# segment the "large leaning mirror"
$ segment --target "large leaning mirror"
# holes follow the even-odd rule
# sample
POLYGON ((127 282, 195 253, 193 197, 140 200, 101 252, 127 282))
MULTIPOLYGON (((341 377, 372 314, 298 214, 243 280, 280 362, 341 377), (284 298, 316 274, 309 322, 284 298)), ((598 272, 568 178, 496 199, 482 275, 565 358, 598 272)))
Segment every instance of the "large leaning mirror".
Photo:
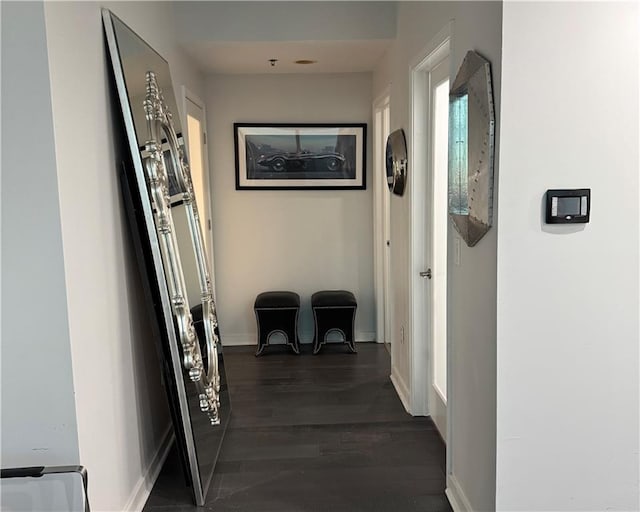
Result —
POLYGON ((126 137, 132 160, 122 170, 123 192, 146 285, 147 297, 155 318, 156 335, 175 433, 187 484, 192 487, 195 504, 203 506, 230 413, 230 404, 218 331, 212 283, 200 220, 183 140, 180 120, 168 64, 163 58, 113 14, 104 9, 103 20, 126 137))
POLYGON ((492 225, 493 201, 494 131, 495 122, 490 69, 489 62, 474 51, 469 51, 466 55, 451 88, 449 99, 449 214, 457 231, 470 247, 475 245, 488 231, 492 225))

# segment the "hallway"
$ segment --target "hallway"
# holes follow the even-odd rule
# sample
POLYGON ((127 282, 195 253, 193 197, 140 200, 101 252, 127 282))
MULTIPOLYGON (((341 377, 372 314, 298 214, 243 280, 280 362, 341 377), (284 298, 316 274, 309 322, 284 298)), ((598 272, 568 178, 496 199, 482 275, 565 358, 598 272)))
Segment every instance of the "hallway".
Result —
MULTIPOLYGON (((318 356, 310 355, 310 345, 302 345, 303 354, 297 357, 283 347, 269 347, 260 358, 253 357, 254 347, 227 347, 224 353, 233 411, 204 510, 252 512, 374 512, 451 511, 445 493, 445 448, 431 420, 426 418, 413 418, 406 413, 389 379, 390 359, 384 345, 359 343, 357 356, 347 353, 344 345, 326 346, 318 356)), ((192 504, 189 490, 184 485, 176 451, 172 450, 144 509, 148 512, 200 510, 192 504)))

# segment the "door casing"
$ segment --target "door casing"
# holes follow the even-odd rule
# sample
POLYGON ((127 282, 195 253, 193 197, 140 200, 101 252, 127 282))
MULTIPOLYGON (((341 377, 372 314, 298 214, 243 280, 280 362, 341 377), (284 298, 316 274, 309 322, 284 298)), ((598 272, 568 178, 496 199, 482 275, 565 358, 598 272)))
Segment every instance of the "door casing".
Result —
MULTIPOLYGON (((414 415, 430 415, 430 402, 429 398, 432 380, 432 348, 430 326, 431 319, 430 286, 420 273, 430 267, 431 240, 428 236, 432 213, 425 200, 432 190, 432 163, 430 157, 431 125, 429 83, 430 71, 451 54, 451 46, 452 22, 449 22, 433 39, 410 65, 410 97, 411 127, 408 139, 410 160, 409 179, 413 181, 410 190, 411 203, 410 230, 409 280, 411 302, 409 310, 410 332, 411 332, 409 349, 411 365, 410 413, 414 415)), ((446 374, 450 375, 449 362, 446 374)), ((448 420, 447 429, 451 428, 448 420)))
POLYGON ((387 343, 391 343, 391 326, 390 259, 390 248, 387 244, 390 240, 390 192, 386 184, 385 153, 386 138, 389 132, 389 125, 390 89, 388 88, 373 102, 374 142, 374 177, 373 182, 374 206, 374 283, 376 310, 376 341, 387 343))
POLYGON ((209 168, 209 161, 207 131, 207 116, 205 104, 198 96, 184 86, 182 86, 182 91, 183 135, 185 139, 185 148, 189 148, 188 116, 190 112, 194 112, 194 108, 202 112, 198 117, 201 127, 203 178, 205 205, 198 205, 199 214, 205 216, 206 220, 203 230, 203 235, 206 240, 205 243, 209 250, 207 254, 209 261, 212 283, 214 302, 216 298, 215 275, 213 235, 213 223, 211 193, 211 182, 209 168))

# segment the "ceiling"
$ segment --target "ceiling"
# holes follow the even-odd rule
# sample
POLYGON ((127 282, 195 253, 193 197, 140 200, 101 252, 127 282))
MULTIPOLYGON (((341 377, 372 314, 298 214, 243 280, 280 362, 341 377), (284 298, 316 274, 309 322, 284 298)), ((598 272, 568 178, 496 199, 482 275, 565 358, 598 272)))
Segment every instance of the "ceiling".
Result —
POLYGON ((373 70, 393 41, 386 39, 343 41, 269 41, 265 42, 245 41, 241 42, 223 41, 214 41, 183 43, 182 46, 186 53, 191 56, 205 74, 269 74, 292 73, 329 73, 368 72, 373 70), (316 60, 316 64, 300 65, 293 62, 300 59, 316 60), (278 59, 275 66, 271 66, 269 59, 278 59))
POLYGON ((345 73, 373 71, 396 37, 396 24, 397 4, 393 1, 341 1, 175 1, 176 33, 180 45, 187 54, 191 56, 205 74, 345 73), (301 59, 314 60, 318 62, 310 65, 298 65, 293 62, 301 59), (279 59, 275 66, 270 66, 269 59, 279 59))

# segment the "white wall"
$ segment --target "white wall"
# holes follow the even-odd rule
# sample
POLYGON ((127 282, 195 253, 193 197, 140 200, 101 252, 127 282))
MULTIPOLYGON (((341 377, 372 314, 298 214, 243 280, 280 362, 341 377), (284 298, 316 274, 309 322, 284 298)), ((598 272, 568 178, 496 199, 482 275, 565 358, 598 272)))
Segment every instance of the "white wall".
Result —
MULTIPOLYGON (((451 429, 448 447, 451 464, 448 485, 460 501, 469 505, 475 510, 488 510, 494 507, 495 485, 496 264, 497 231, 494 226, 474 248, 469 248, 462 242, 460 266, 453 265, 453 246, 454 228, 449 226, 448 266, 450 383, 448 391, 451 429)), ((467 51, 476 50, 491 62, 497 114, 500 103, 501 61, 501 26, 502 4, 498 2, 403 2, 398 5, 397 40, 374 74, 374 98, 391 84, 391 129, 404 128, 411 146, 410 65, 421 56, 432 39, 452 20, 451 49, 452 80, 467 51)), ((410 163, 408 189, 403 197, 392 196, 391 266, 398 271, 393 277, 393 313, 392 374, 400 393, 411 394, 410 325, 410 284, 418 270, 409 268, 410 245, 411 173, 422 172, 410 163), (400 333, 403 328, 405 333, 404 344, 400 333)), ((495 194, 494 215, 499 214, 495 194)), ((499 172, 496 158, 496 177, 499 172)), ((497 125, 499 139, 499 117, 497 125)))
MULTIPOLYGON (((109 83, 109 62, 104 43, 100 4, 87 2, 51 3, 45 4, 45 11, 55 135, 62 234, 68 303, 69 332, 71 341, 80 455, 80 462, 89 469, 91 505, 94 510, 141 509, 165 446, 170 420, 156 355, 155 340, 151 339, 148 313, 122 201, 117 173, 123 157, 114 130, 118 129, 118 111, 112 111, 109 83)), ((200 95, 203 91, 203 80, 176 48, 172 4, 164 2, 115 2, 108 5, 121 19, 170 61, 176 91, 182 83, 200 95)))
POLYGON ((207 104, 213 211, 213 233, 216 268, 216 288, 222 343, 254 344, 256 340, 256 323, 253 306, 257 293, 269 290, 293 290, 301 295, 300 337, 302 342, 311 342, 313 325, 309 299, 313 292, 325 289, 350 289, 357 297, 356 340, 370 340, 374 338, 372 208, 370 132, 367 142, 367 190, 327 191, 236 191, 233 122, 345 123, 371 123, 371 74, 340 74, 335 75, 214 75, 207 78, 207 104))
POLYGON ((175 8, 179 38, 183 42, 204 41, 344 41, 356 39, 368 40, 379 39, 392 39, 395 35, 395 2, 382 2, 342 1, 299 1, 295 2, 285 1, 266 2, 262 1, 215 1, 211 2, 191 1, 179 1, 175 8))
POLYGON ((2 2, 2 211, 2 385, 2 467, 78 464, 79 458, 67 311, 67 292, 65 281, 50 90, 49 85, 43 2, 22 3, 2 2))
POLYGON ((639 59, 639 8, 637 3, 512 3, 504 5, 502 125, 498 259, 497 510, 639 510, 639 426, 638 279, 639 59), (592 190, 591 222, 585 225, 550 227, 542 223, 542 200, 547 188, 585 188, 592 190))

